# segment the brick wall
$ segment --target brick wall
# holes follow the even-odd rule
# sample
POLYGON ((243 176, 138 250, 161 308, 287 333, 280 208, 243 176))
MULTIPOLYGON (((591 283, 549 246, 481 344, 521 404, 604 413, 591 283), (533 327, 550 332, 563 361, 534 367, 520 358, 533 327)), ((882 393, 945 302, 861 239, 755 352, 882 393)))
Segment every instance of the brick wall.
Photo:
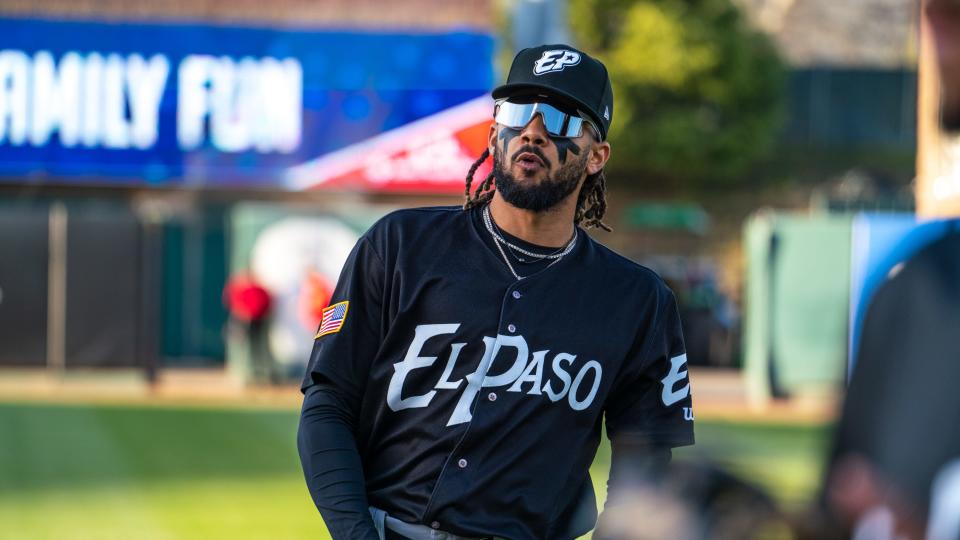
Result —
POLYGON ((916 65, 917 0, 733 0, 743 8, 756 26, 773 35, 781 50, 791 64, 797 66, 830 66, 888 68, 916 65))
POLYGON ((278 26, 332 26, 352 28, 448 28, 452 26, 492 27, 494 14, 491 0, 460 0, 454 1, 432 0, 41 0, 0 0, 0 16, 27 17, 52 17, 74 19, 156 21, 175 21, 179 20, 278 26))

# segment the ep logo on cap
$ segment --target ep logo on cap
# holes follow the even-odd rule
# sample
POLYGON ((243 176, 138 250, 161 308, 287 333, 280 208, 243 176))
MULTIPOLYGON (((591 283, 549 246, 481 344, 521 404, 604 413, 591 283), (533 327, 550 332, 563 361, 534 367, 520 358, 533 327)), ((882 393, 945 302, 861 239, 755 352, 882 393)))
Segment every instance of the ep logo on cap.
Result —
POLYGON ((555 100, 568 108, 586 112, 600 132, 600 139, 605 141, 614 112, 612 86, 605 66, 598 60, 572 46, 564 44, 546 44, 520 50, 512 62, 506 83, 492 90, 492 97, 496 100, 514 97, 544 96, 555 100), (565 69, 574 65, 576 69, 565 69))
POLYGON ((566 50, 548 50, 543 52, 541 58, 535 62, 533 73, 539 75, 550 72, 560 71, 569 66, 577 65, 581 59, 581 55, 577 52, 566 50))

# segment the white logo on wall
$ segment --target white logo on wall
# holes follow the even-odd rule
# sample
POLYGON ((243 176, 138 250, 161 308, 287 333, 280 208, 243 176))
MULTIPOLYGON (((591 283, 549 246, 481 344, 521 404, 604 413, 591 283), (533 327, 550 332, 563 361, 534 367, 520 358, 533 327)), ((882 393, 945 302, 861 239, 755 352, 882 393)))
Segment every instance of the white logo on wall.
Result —
POLYGON ((409 137, 408 149, 400 155, 392 155, 388 153, 371 153, 366 156, 364 174, 374 185, 394 181, 434 181, 443 183, 469 169, 475 159, 464 152, 454 133, 447 130, 439 129, 425 135, 409 137))
POLYGON ((535 66, 533 71, 535 75, 541 75, 550 72, 560 71, 569 66, 577 65, 581 59, 581 55, 577 52, 566 50, 549 50, 544 52, 540 59, 535 62, 535 66))
MULTIPOLYGON (((0 50, 0 144, 44 146, 56 132, 63 147, 73 147, 146 150, 156 146, 159 136, 161 103, 170 75, 170 61, 162 54, 150 56, 68 52, 57 61, 49 51, 40 51, 32 55, 16 50, 0 50)), ((176 124, 177 140, 182 150, 198 149, 208 141, 212 147, 225 152, 255 151, 290 153, 298 148, 301 138, 302 98, 302 68, 296 59, 248 58, 237 60, 226 57, 192 55, 184 58, 178 67, 176 124)))
MULTIPOLYGON (((317 325, 304 326, 300 309, 307 277, 312 271, 335 283, 352 248, 358 239, 358 234, 341 221, 332 217, 291 216, 280 220, 264 228, 258 235, 250 253, 250 270, 272 296, 271 316, 268 329, 268 344, 273 358, 281 365, 303 364, 310 354, 317 325)), ((258 216, 255 212, 240 215, 251 217, 258 216)))

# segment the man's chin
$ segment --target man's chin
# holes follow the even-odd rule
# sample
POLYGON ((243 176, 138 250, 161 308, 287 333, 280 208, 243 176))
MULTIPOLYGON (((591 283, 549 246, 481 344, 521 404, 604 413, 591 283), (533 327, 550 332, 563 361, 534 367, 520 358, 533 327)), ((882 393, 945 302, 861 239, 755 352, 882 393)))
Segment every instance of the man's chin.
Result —
POLYGON ((537 213, 543 213, 554 209, 570 195, 576 186, 557 185, 539 182, 535 183, 514 180, 509 184, 501 184, 498 190, 505 202, 517 208, 537 213))
POLYGON ((523 197, 511 196, 513 197, 504 197, 504 201, 509 205, 517 209, 522 210, 536 214, 543 214, 557 209, 558 205, 557 203, 548 204, 540 200, 523 197))
POLYGON ((559 170, 556 177, 551 177, 548 173, 548 169, 543 167, 530 169, 523 167, 518 167, 516 163, 511 164, 507 172, 503 170, 501 162, 495 159, 494 166, 495 186, 503 200, 512 206, 521 209, 539 213, 548 211, 556 207, 574 192, 579 184, 584 165, 570 169, 566 168, 559 170))

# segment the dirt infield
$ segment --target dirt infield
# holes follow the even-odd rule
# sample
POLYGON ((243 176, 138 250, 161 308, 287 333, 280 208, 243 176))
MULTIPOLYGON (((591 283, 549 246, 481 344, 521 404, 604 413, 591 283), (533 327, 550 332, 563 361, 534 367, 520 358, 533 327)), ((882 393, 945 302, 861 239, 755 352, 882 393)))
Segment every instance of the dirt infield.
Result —
POLYGON ((43 369, 0 369, 0 401, 37 401, 61 403, 191 405, 208 405, 216 407, 262 407, 286 409, 299 408, 302 397, 295 385, 271 386, 247 386, 223 369, 204 369, 164 369, 154 384, 149 384, 141 370, 120 369, 100 370, 75 370, 60 373, 43 369))
MULTIPOLYGON (((246 407, 292 409, 299 408, 302 397, 296 385, 247 386, 224 369, 164 369, 155 384, 149 384, 140 370, 84 370, 57 372, 44 369, 8 369, 0 369, 0 401, 37 401, 67 403, 99 403, 177 405, 209 405, 215 407, 246 407)), ((761 404, 751 403, 748 399, 742 374, 739 370, 692 368, 691 375, 694 395, 695 415, 701 419, 811 424, 821 424, 834 420, 837 403, 837 394, 824 393, 785 400, 774 400, 761 404)))

